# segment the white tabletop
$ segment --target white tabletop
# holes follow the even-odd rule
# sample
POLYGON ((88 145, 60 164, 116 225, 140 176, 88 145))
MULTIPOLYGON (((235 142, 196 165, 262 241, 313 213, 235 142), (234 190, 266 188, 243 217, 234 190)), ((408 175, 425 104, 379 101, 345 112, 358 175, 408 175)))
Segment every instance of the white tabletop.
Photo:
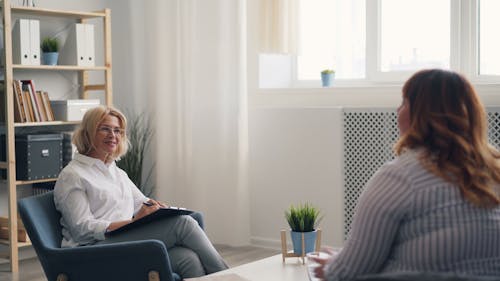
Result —
MULTIPOLYGON (((286 258, 284 264, 282 261, 282 255, 279 254, 274 256, 232 268, 208 276, 218 276, 222 277, 223 275, 234 274, 250 281, 264 281, 268 280, 277 281, 308 281, 307 266, 303 264, 301 259, 294 257, 286 258)), ((234 279, 235 275, 232 275, 234 281, 240 281, 234 279)), ((211 279, 215 281, 220 279, 211 279)))

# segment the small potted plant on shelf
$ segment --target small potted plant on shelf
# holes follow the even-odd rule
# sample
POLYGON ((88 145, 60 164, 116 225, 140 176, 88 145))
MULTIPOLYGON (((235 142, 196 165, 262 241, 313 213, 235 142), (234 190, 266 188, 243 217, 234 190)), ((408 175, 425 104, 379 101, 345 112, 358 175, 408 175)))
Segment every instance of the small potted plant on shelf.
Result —
POLYGON ((42 52, 42 59, 44 64, 47 65, 57 65, 58 58, 59 42, 56 38, 47 37, 42 40, 41 48, 42 52))
POLYGON ((321 72, 322 87, 330 87, 332 84, 335 77, 335 70, 331 69, 326 69, 322 71, 321 72))
POLYGON ((295 206, 291 205, 289 209, 285 211, 285 217, 291 229, 291 235, 294 253, 298 255, 302 255, 314 251, 317 237, 317 226, 322 218, 318 209, 309 203, 304 203, 306 204, 295 206), (305 250, 302 249, 302 235, 304 238, 305 250))

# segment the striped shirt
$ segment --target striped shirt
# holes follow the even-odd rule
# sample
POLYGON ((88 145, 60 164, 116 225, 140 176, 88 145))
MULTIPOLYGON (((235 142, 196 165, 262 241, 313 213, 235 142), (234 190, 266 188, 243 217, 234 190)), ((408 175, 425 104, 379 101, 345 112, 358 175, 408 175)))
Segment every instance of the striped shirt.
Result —
POLYGON ((349 280, 360 275, 384 272, 444 272, 462 274, 500 276, 500 207, 489 209, 476 207, 462 197, 458 187, 427 171, 418 161, 418 151, 408 151, 380 168, 369 181, 359 200, 353 221, 350 236, 341 252, 325 269, 326 280, 349 280))

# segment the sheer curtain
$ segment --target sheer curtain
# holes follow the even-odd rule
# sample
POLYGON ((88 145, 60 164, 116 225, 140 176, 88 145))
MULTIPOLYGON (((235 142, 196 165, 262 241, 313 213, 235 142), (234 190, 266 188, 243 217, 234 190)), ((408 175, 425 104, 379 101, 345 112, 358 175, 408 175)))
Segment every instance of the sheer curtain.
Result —
POLYGON ((264 53, 298 54, 298 35, 299 26, 298 22, 299 4, 299 0, 260 0, 259 3, 259 52, 264 53))
POLYGON ((246 0, 158 0, 154 1, 130 1, 132 18, 137 17, 138 11, 142 11, 144 26, 143 38, 134 43, 134 49, 142 51, 146 66, 138 76, 144 78, 137 90, 148 102, 156 118, 156 172, 157 198, 173 205, 180 205, 203 211, 205 216, 208 234, 214 242, 235 245, 249 244, 249 203, 247 181, 247 109, 246 76, 246 0))

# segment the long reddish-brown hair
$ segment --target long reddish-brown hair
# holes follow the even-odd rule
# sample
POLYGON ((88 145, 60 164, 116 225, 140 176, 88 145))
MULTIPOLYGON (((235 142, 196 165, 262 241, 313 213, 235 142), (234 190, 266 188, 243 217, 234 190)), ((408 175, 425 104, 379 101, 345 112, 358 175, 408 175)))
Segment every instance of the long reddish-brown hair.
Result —
POLYGON ((403 98, 407 99, 409 106, 410 124, 409 128, 400 138, 395 147, 396 154, 401 154, 405 149, 423 148, 423 153, 420 160, 424 167, 434 174, 457 185, 465 198, 477 206, 490 207, 498 206, 500 202, 498 187, 500 180, 500 153, 487 142, 487 123, 485 110, 470 82, 463 76, 455 72, 436 69, 418 71, 403 85, 403 98))

